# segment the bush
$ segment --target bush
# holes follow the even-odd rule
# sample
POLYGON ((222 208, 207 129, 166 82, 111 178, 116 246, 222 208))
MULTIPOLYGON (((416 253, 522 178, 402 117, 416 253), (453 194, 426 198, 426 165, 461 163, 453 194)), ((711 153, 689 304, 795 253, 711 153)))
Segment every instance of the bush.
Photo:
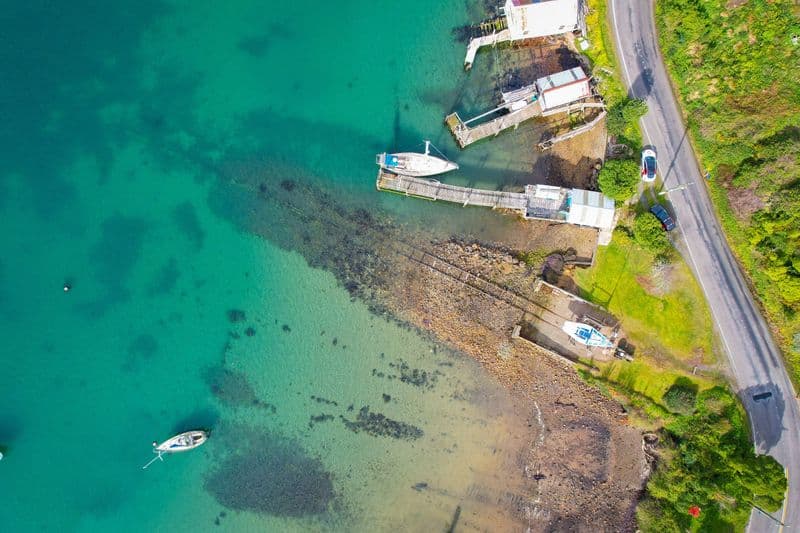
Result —
POLYGON ((642 247, 658 255, 666 255, 670 248, 670 243, 664 230, 661 224, 655 216, 649 212, 640 212, 635 216, 633 227, 633 240, 642 247))
POLYGON ((529 251, 519 252, 517 255, 517 259, 523 262, 528 266, 533 268, 537 268, 541 266, 548 253, 543 250, 531 250, 529 251))
POLYGON ((754 504, 772 513, 781 507, 787 483, 783 468, 773 457, 755 454, 745 425, 746 419, 742 407, 727 389, 716 387, 699 394, 696 401, 697 413, 687 416, 679 416, 665 428, 670 449, 665 453, 672 459, 660 463, 647 485, 647 496, 638 509, 639 524, 643 531, 719 531, 744 529, 754 504), (695 519, 690 516, 687 509, 697 505, 702 513, 695 519))
POLYGON ((636 124, 640 117, 646 114, 648 109, 646 104, 643 100, 626 98, 625 99, 609 108, 607 118, 607 127, 609 134, 617 137, 621 136, 625 136, 629 127, 636 124))
POLYGON ((638 163, 634 160, 630 159, 622 160, 608 160, 599 173, 598 182, 601 191, 607 196, 616 200, 623 201, 627 200, 636 192, 638 183, 640 178, 640 171, 638 163))
POLYGON ((692 412, 694 408, 698 390, 698 386, 688 378, 680 377, 674 383, 666 392, 663 397, 664 404, 672 411, 677 413, 688 414, 692 412))

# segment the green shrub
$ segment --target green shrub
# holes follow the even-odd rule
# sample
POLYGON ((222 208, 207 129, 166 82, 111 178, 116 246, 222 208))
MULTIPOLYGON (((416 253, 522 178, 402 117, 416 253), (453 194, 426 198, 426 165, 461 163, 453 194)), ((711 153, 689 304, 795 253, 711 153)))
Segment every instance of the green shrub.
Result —
POLYGON ((529 251, 519 252, 517 255, 517 259, 524 262, 527 265, 531 267, 536 268, 540 267, 548 254, 545 250, 530 250, 529 251))
POLYGON ((665 393, 662 398, 665 405, 672 411, 677 413, 688 414, 692 412, 694 408, 698 390, 698 386, 688 378, 680 377, 674 383, 665 393))
POLYGON ((670 248, 670 243, 664 230, 661 224, 655 216, 649 212, 641 212, 636 215, 633 225, 633 240, 642 247, 658 255, 666 255, 670 248))
POLYGON ((640 171, 638 163, 634 160, 630 159, 625 159, 619 160, 616 159, 612 160, 608 160, 600 171, 598 178, 598 183, 601 191, 607 196, 619 201, 624 201, 628 199, 636 192, 640 177, 640 171))
POLYGON ((745 424, 746 419, 742 407, 726 388, 716 387, 699 393, 696 404, 698 410, 694 415, 678 417, 665 427, 668 447, 665 453, 671 460, 661 462, 647 485, 647 494, 637 513, 642 531, 708 531, 744 529, 754 504, 770 513, 780 508, 786 490, 787 482, 783 468, 776 460, 769 456, 755 454, 745 424), (698 518, 693 518, 687 513, 690 506, 699 506, 701 513, 698 518))
POLYGON ((625 99, 609 108, 607 118, 607 127, 609 134, 616 136, 624 136, 628 127, 637 123, 638 120, 647 113, 647 105, 643 100, 637 99, 625 98, 625 99))

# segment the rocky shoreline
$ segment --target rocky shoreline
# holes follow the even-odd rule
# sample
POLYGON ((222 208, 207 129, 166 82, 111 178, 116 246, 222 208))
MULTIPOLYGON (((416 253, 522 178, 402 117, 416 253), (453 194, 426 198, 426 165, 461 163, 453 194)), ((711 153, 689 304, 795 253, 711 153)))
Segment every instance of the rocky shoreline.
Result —
MULTIPOLYGON (((348 206, 315 185, 313 179, 287 179, 285 169, 246 162, 223 169, 225 196, 237 195, 237 210, 218 208, 219 212, 236 223, 286 249, 297 251, 313 266, 331 271, 354 298, 362 299, 376 313, 412 326, 480 362, 483 367, 512 393, 519 410, 528 421, 529 442, 509 466, 515 477, 504 482, 521 494, 510 504, 502 497, 480 497, 482 504, 494 499, 509 528, 533 531, 635 531, 635 507, 648 470, 640 432, 627 424, 627 416, 621 406, 585 383, 572 367, 551 358, 527 342, 510 339, 513 328, 523 317, 520 310, 417 261, 415 253, 428 253, 462 269, 523 294, 531 292, 537 272, 516 257, 515 250, 501 243, 479 243, 463 238, 437 240, 418 233, 411 235, 394 222, 354 205, 348 206)), ((364 413, 351 429, 398 431, 418 439, 413 427, 399 428, 364 413)), ((526 231, 548 232, 547 224, 538 229, 534 221, 526 231)), ((469 525, 469 517, 462 517, 462 525, 469 525)))

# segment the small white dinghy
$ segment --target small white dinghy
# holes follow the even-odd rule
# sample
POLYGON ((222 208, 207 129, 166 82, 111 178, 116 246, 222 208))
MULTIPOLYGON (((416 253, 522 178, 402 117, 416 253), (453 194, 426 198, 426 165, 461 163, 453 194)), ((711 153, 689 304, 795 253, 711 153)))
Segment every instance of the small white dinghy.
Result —
POLYGON ((383 169, 395 174, 415 177, 419 177, 439 174, 457 169, 460 167, 455 163, 445 159, 430 155, 430 141, 425 140, 425 154, 411 152, 395 153, 391 154, 387 153, 378 154, 376 157, 376 163, 383 169))
POLYGON ((175 453, 187 451, 194 449, 205 443, 208 438, 208 433, 201 430, 192 430, 174 436, 160 444, 155 441, 153 443, 153 452, 157 454, 154 458, 141 468, 145 469, 157 460, 163 460, 162 455, 166 453, 175 453))

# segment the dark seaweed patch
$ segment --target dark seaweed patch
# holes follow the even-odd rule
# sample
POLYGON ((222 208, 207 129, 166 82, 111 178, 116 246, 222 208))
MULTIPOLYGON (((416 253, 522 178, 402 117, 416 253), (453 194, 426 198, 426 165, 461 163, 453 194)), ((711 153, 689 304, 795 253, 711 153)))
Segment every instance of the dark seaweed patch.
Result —
POLYGON ((194 206, 190 202, 185 202, 175 207, 172 213, 173 220, 178 227, 190 243, 192 243, 193 247, 198 250, 204 245, 205 233, 201 226, 194 206))
POLYGON ((389 366, 397 369, 400 373, 400 380, 405 383, 418 387, 426 389, 433 389, 435 385, 440 372, 436 371, 431 373, 423 369, 411 368, 404 360, 400 359, 398 363, 390 363, 389 366))
POLYGON ((141 334, 134 339, 128 346, 128 352, 129 356, 136 357, 140 356, 148 359, 155 355, 158 350, 158 343, 155 337, 149 334, 141 334))
POLYGON ((290 192, 294 190, 296 186, 295 182, 291 180, 282 180, 280 184, 281 188, 282 188, 288 192, 290 192))
POLYGON ((247 379, 246 375, 242 373, 233 371, 223 368, 216 368, 206 372, 204 377, 212 393, 222 402, 235 407, 241 407, 254 406, 266 409, 274 413, 276 412, 276 406, 260 399, 247 379))
POLYGON ((180 270, 178 269, 177 262, 174 258, 171 258, 159 271, 153 278, 148 286, 147 291, 148 295, 152 296, 169 294, 174 288, 180 276, 180 270))
POLYGON ((253 337, 255 335, 256 331, 254 327, 250 326, 245 331, 245 335, 249 337, 253 337))
POLYGON ((308 427, 313 428, 315 424, 332 420, 334 420, 335 416, 328 414, 323 414, 319 415, 312 415, 309 420, 308 427))
POLYGON ((282 327, 282 331, 289 333, 291 332, 291 327, 287 324, 283 324, 282 327))
POLYGON ((107 306, 124 301, 130 297, 126 284, 141 254, 145 236, 149 226, 145 219, 117 214, 110 217, 103 222, 101 238, 91 249, 90 258, 95 270, 95 279, 105 286, 106 294, 101 299, 86 306, 86 310, 91 314, 102 313, 107 306))
POLYGON ((338 406, 338 402, 321 397, 318 397, 314 395, 310 396, 310 398, 318 403, 335 406, 338 406))
POLYGON ((246 316, 245 311, 237 309, 230 309, 227 311, 227 315, 229 322, 234 323, 241 322, 246 320, 246 316))
POLYGON ((298 442, 270 432, 262 432, 247 428, 237 427, 231 434, 228 448, 234 451, 224 459, 206 476, 204 487, 221 504, 229 509, 249 511, 275 516, 297 518, 324 514, 335 499, 334 487, 331 476, 319 459, 309 456, 298 442))
POLYGON ((340 419, 348 429, 356 433, 363 432, 373 436, 382 436, 405 440, 415 440, 423 436, 424 432, 419 428, 406 423, 393 420, 380 413, 371 413, 368 405, 361 408, 355 421, 351 421, 340 415, 340 419))

